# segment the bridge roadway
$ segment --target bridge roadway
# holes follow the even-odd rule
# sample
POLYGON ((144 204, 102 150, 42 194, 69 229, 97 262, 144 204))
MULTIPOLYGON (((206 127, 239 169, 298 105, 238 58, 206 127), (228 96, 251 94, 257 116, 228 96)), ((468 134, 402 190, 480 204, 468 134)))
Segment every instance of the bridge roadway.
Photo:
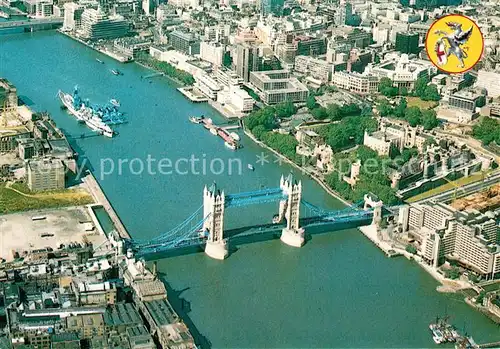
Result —
MULTIPOLYGON (((271 240, 280 238, 281 231, 285 227, 285 223, 265 223, 267 224, 254 225, 225 230, 224 235, 228 241, 238 244, 243 244, 261 241, 271 240)), ((329 232, 333 227, 338 228, 341 224, 341 229, 354 228, 371 222, 372 218, 372 211, 366 211, 366 215, 360 216, 353 220, 345 219, 331 220, 321 216, 302 218, 300 220, 300 226, 307 229, 307 235, 313 235, 329 232)), ((137 251, 137 255, 151 259, 156 259, 158 255, 175 255, 180 254, 182 250, 203 248, 208 238, 200 236, 195 236, 184 240, 174 247, 165 250, 161 249, 161 243, 156 246, 151 246, 137 251)))
POLYGON ((54 28, 63 24, 63 17, 57 17, 55 18, 51 18, 31 19, 15 21, 0 22, 0 29, 6 29, 23 27, 26 28, 44 28, 47 26, 50 28, 54 28))

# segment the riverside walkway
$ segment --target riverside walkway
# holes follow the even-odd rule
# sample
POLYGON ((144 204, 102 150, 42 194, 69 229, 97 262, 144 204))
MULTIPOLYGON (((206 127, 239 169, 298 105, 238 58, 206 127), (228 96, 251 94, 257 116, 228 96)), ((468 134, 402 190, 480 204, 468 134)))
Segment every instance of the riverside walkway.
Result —
POLYGON ((130 239, 131 237, 117 214, 109 201, 103 191, 101 187, 91 172, 90 171, 86 177, 83 180, 87 187, 91 193, 95 201, 103 207, 109 216, 114 225, 115 229, 118 233, 121 238, 130 239))

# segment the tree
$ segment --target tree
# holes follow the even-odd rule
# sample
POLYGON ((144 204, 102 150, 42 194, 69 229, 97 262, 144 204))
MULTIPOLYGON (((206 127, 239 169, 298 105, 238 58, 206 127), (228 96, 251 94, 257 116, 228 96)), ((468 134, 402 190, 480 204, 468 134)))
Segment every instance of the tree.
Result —
POLYGON ((425 130, 430 130, 438 126, 439 122, 437 118, 436 113, 434 110, 423 110, 422 113, 422 124, 425 130))
POLYGON ((486 296, 486 291, 482 290, 476 298, 476 303, 478 304, 482 304, 485 296, 486 296))
POLYGON ((417 251, 416 247, 410 244, 408 244, 405 249, 408 252, 412 254, 416 254, 417 252, 417 251))
POLYGON ((439 101, 441 98, 436 86, 437 85, 431 84, 427 86, 426 87, 422 95, 420 95, 421 99, 425 101, 439 101))
POLYGON ((408 89, 406 87, 402 87, 400 90, 400 95, 405 96, 409 95, 408 94, 408 89))
POLYGON ((375 159, 379 158, 377 152, 366 146, 362 145, 356 150, 356 154, 357 158, 361 161, 361 164, 365 164, 365 162, 369 159, 375 159))
POLYGON ((407 102, 406 98, 402 97, 399 102, 397 107, 394 110, 394 112, 395 116, 400 118, 404 117, 406 109, 407 109, 407 102))
POLYGON ((484 117, 480 122, 473 127, 473 137, 481 141, 485 145, 487 145, 494 141, 498 144, 500 144, 500 126, 499 122, 491 118, 484 117))
POLYGON ((293 115, 297 112, 297 109, 293 103, 289 101, 281 103, 280 103, 275 106, 276 116, 279 118, 285 118, 289 117, 293 115))
POLYGON ((250 130, 253 130, 257 125, 262 125, 266 131, 274 129, 276 125, 275 109, 272 107, 267 107, 253 112, 246 118, 245 123, 246 127, 250 130))
POLYGON ((307 100, 306 103, 307 108, 311 111, 312 110, 317 108, 318 106, 318 105, 314 96, 312 95, 310 95, 307 100))
POLYGON ((381 117, 382 116, 387 116, 393 113, 393 109, 391 105, 389 104, 387 100, 383 99, 377 106, 377 109, 381 117))
POLYGON ((424 95, 428 82, 429 82, 427 78, 425 77, 421 77, 416 80, 414 90, 414 94, 419 97, 421 97, 424 95))
POLYGON ((260 140, 265 133, 268 132, 263 125, 258 125, 251 129, 252 134, 258 139, 260 140))
POLYGON ((403 162, 404 163, 405 163, 409 162, 411 158, 418 156, 419 153, 417 148, 406 148, 402 151, 401 155, 403 162))
POLYGON ((407 108, 407 109, 405 113, 405 118, 412 127, 414 127, 421 124, 421 120, 422 114, 419 108, 415 106, 407 108))
POLYGON ((391 97, 395 96, 399 93, 397 88, 393 86, 393 82, 390 78, 385 77, 380 80, 378 88, 378 91, 384 95, 384 96, 391 97))
POLYGON ((361 110, 358 105, 354 103, 349 103, 351 104, 346 104, 341 107, 340 110, 341 116, 350 116, 359 115, 361 114, 361 110))
POLYGON ((340 120, 342 117, 341 111, 340 107, 336 104, 331 104, 327 106, 327 112, 328 116, 331 120, 336 121, 340 120))
POLYGON ((445 277, 451 279, 456 279, 460 277, 460 272, 458 267, 454 266, 451 267, 451 268, 445 271, 445 277))
POLYGON ((386 89, 389 88, 393 87, 393 82, 390 78, 384 77, 380 79, 378 87, 378 91, 381 92, 386 89))
POLYGON ((321 107, 311 110, 311 113, 314 118, 318 120, 323 120, 327 118, 328 118, 328 114, 326 108, 322 107, 321 107))

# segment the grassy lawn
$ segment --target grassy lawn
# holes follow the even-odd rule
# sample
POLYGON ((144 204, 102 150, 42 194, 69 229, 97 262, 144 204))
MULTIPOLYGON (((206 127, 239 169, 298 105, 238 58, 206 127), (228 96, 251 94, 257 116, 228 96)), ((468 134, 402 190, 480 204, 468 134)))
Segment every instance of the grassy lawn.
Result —
POLYGON ((433 101, 424 101, 418 97, 408 96, 407 98, 406 96, 408 107, 416 106, 420 108, 421 109, 431 109, 437 106, 438 104, 437 102, 433 101))
POLYGON ((57 191, 34 193, 30 192, 26 185, 17 183, 13 184, 12 188, 16 189, 25 194, 25 195, 20 194, 9 188, 7 188, 5 183, 0 183, 0 214, 4 214, 21 211, 34 210, 60 207, 86 205, 93 202, 92 196, 82 189, 72 189, 57 191))
POLYGON ((447 191, 461 186, 467 185, 474 182, 482 180, 482 173, 476 173, 467 177, 463 177, 459 179, 430 190, 412 197, 406 200, 406 202, 410 203, 424 199, 447 191))

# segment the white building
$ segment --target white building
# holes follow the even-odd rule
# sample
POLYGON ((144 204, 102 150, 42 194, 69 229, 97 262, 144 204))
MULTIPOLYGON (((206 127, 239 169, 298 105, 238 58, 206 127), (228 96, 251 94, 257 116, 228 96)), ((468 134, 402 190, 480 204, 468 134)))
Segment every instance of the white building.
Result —
POLYGON ((219 85, 216 80, 213 79, 213 78, 206 74, 202 74, 202 75, 195 76, 195 82, 194 86, 208 97, 213 100, 217 100, 217 94, 221 89, 219 85))
POLYGON ((225 87, 223 90, 218 93, 218 99, 217 101, 230 111, 236 115, 243 115, 248 113, 252 111, 255 103, 255 100, 244 90, 238 85, 230 85, 229 87, 225 87))
POLYGON ((169 0, 168 3, 170 5, 177 7, 187 8, 188 7, 197 7, 199 4, 199 0, 169 0))
POLYGON ((365 131, 363 144, 375 151, 381 156, 389 156, 392 147, 401 151, 405 148, 417 147, 417 149, 422 153, 424 144, 427 138, 419 133, 422 131, 421 127, 413 127, 406 125, 402 127, 397 125, 385 126, 387 125, 382 124, 380 130, 370 134, 366 131, 365 131))
POLYGON ((483 70, 479 70, 476 83, 476 86, 482 88, 486 89, 489 97, 497 98, 500 97, 500 73, 492 72, 483 70))
POLYGON ((445 258, 455 261, 487 278, 491 278, 496 274, 500 273, 500 248, 497 243, 498 235, 498 229, 495 219, 495 214, 488 212, 484 214, 477 211, 469 211, 461 212, 443 203, 433 204, 413 204, 409 207, 403 208, 400 212, 403 229, 414 236, 421 244, 420 252, 425 261, 435 268, 442 264, 445 258))
POLYGON ((373 75, 379 78, 388 77, 394 82, 394 86, 400 88, 404 87, 410 90, 412 90, 417 79, 423 77, 429 77, 438 71, 436 67, 435 67, 429 62, 409 60, 408 54, 402 54, 401 56, 388 60, 376 65, 369 64, 365 70, 365 73, 373 75))
POLYGON ((310 75, 314 78, 326 83, 330 81, 333 71, 333 64, 329 63, 324 60, 312 57, 306 56, 297 56, 295 59, 295 63, 294 70, 301 73, 310 75))
POLYGON ((129 33, 130 25, 122 16, 108 16, 100 10, 90 9, 85 9, 82 15, 82 25, 80 34, 85 38, 92 40, 123 37, 129 33))
POLYGON ((220 66, 223 65, 224 56, 225 52, 225 45, 213 42, 201 42, 200 47, 200 55, 201 59, 211 63, 216 66, 220 66))
POLYGON ((80 29, 81 25, 81 20, 82 14, 84 10, 83 6, 73 2, 69 2, 64 4, 64 17, 63 28, 67 30, 76 30, 80 29))
POLYGON ((333 83, 338 87, 342 89, 348 90, 355 93, 362 94, 369 94, 377 92, 378 88, 379 78, 371 75, 366 74, 360 74, 356 72, 348 72, 343 71, 337 72, 333 75, 333 83))

